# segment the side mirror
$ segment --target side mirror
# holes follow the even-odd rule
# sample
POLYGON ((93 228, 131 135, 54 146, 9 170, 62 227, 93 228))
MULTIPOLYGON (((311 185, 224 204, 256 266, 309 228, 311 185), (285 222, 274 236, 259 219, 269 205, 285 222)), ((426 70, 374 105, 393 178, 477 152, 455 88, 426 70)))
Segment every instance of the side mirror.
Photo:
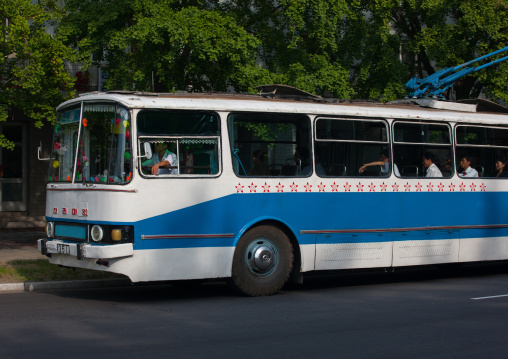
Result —
POLYGON ((143 143, 145 155, 144 157, 147 159, 151 159, 153 155, 152 152, 151 147, 149 142, 145 142, 143 143))
POLYGON ((47 161, 51 160, 50 159, 49 157, 47 158, 42 158, 42 142, 41 140, 40 145, 37 149, 37 152, 38 160, 47 161))

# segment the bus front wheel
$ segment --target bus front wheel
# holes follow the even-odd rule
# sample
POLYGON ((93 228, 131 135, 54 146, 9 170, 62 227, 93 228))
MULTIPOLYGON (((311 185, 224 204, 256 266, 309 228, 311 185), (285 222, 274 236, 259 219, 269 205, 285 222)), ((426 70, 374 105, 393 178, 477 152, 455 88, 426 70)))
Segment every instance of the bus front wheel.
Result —
POLYGON ((232 271, 232 276, 230 282, 234 288, 244 294, 251 296, 262 296, 275 294, 287 281, 291 273, 293 262, 293 248, 288 238, 282 230, 278 228, 270 226, 259 226, 250 230, 241 237, 234 253, 232 271))

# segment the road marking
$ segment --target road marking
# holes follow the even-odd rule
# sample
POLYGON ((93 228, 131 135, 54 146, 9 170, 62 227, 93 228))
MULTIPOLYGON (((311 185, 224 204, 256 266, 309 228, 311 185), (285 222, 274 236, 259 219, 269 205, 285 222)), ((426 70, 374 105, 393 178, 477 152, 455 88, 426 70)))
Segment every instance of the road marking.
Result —
POLYGON ((506 294, 502 295, 490 296, 485 297, 469 298, 473 300, 489 299, 503 297, 508 297, 508 294, 506 294))

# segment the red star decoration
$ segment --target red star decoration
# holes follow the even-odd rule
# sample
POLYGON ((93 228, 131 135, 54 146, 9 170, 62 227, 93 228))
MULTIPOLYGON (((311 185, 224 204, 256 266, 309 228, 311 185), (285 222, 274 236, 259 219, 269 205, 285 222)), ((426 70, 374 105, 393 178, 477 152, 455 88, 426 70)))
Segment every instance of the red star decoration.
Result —
POLYGON ((422 185, 419 183, 416 185, 415 186, 417 192, 420 191, 421 191, 422 185))
POLYGON ((369 186, 369 192, 375 192, 375 187, 376 187, 371 181, 371 184, 369 186))
POLYGON ((475 191, 476 186, 473 182, 470 187, 471 189, 471 191, 475 191))
POLYGON ((365 186, 361 184, 361 183, 360 181, 358 185, 356 185, 356 186, 358 190, 359 193, 360 191, 363 192, 363 187, 365 186))
POLYGON ((384 182, 380 185, 381 191, 386 191, 387 187, 387 186, 384 182))
POLYGON ((251 194, 252 192, 256 193, 256 190, 257 186, 252 183, 250 184, 252 185, 248 186, 250 190, 251 194))
POLYGON ((351 185, 347 184, 349 183, 347 181, 345 185, 344 184, 345 192, 350 192, 351 185))
POLYGON ((449 185, 450 191, 451 192, 455 191, 454 190, 455 185, 452 183, 449 185))
POLYGON ((237 186, 235 186, 237 190, 237 193, 241 193, 239 192, 243 193, 243 190, 244 186, 241 186, 240 182, 237 186))
POLYGON ((437 191, 443 191, 444 187, 444 186, 441 182, 438 186, 438 188, 439 190, 437 191))
POLYGON ((406 191, 410 191, 411 185, 409 185, 408 181, 405 186, 404 184, 405 190, 406 191))
POLYGON ((318 185, 319 191, 320 192, 324 192, 325 190, 326 184, 325 186, 322 182, 318 185))
POLYGON ((305 192, 311 192, 312 185, 310 185, 307 181, 307 183, 304 187, 306 188, 305 192))
POLYGON ((298 184, 297 186, 294 182, 290 185, 291 189, 291 192, 297 192, 297 190, 298 184))
POLYGON ((331 185, 332 189, 332 192, 338 192, 338 190, 339 184, 338 186, 335 182, 331 185))
POLYGON ((398 192, 398 187, 400 186, 396 183, 395 182, 392 186, 393 190, 393 192, 398 192))
POLYGON ((281 185, 280 181, 279 184, 275 187, 277 187, 277 192, 283 192, 284 185, 281 185))
POLYGON ((462 183, 458 186, 460 187, 460 191, 465 191, 466 184, 465 186, 464 183, 462 183))
POLYGON ((483 182, 480 187, 481 189, 481 191, 485 191, 486 187, 486 184, 485 186, 483 182))
POLYGON ((270 192, 269 187, 270 189, 270 185, 267 185, 266 181, 264 185, 265 186, 262 186, 264 190, 263 192, 270 192))
POLYGON ((433 185, 434 184, 430 183, 427 185, 428 191, 433 191, 433 185))

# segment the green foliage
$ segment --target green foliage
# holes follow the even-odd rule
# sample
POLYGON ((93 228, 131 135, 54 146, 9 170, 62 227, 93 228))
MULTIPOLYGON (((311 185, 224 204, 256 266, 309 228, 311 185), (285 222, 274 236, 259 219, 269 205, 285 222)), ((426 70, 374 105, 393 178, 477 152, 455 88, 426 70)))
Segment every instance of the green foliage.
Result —
MULTIPOLYGON (((408 0, 402 1, 388 0, 364 1, 361 8, 363 12, 371 14, 367 21, 372 30, 377 26, 380 34, 385 30, 383 37, 394 42, 392 48, 399 46, 404 56, 402 63, 408 68, 410 77, 417 75, 423 77, 443 68, 455 66, 504 47, 508 44, 508 18, 506 1, 492 0, 479 1, 475 0, 408 0)), ((501 64, 489 69, 482 70, 456 82, 455 89, 458 98, 476 97, 482 89, 493 99, 508 100, 508 91, 506 86, 507 64, 501 64)), ((390 68, 402 78, 407 76, 394 64, 390 68)), ((362 89, 367 88, 361 83, 362 89)), ((374 79, 380 78, 375 74, 374 79)))
POLYGON ((233 16, 240 25, 260 40, 260 44, 257 50, 257 57, 264 68, 268 70, 269 74, 268 78, 277 79, 271 83, 281 83, 297 87, 312 93, 345 98, 351 97, 354 93, 349 80, 350 66, 341 59, 341 39, 344 35, 345 21, 349 13, 347 2, 342 0, 319 0, 313 1, 285 0, 277 2, 254 0, 240 1, 230 0, 220 2, 220 8, 233 16))
POLYGON ((263 123, 253 122, 255 123, 247 122, 239 122, 238 124, 252 132, 253 135, 258 139, 265 142, 269 142, 268 147, 272 147, 273 143, 269 143, 275 141, 281 133, 285 133, 289 128, 290 130, 290 125, 285 123, 277 123, 273 124, 263 123))
MULTIPOLYGON (((54 122, 54 108, 62 101, 72 96, 74 79, 64 68, 67 61, 99 66, 109 73, 107 88, 164 92, 181 90, 190 91, 235 91, 255 93, 258 85, 279 83, 290 85, 315 94, 340 98, 368 98, 389 101, 406 96, 404 85, 414 75, 423 77, 445 67, 455 66, 508 45, 508 3, 500 0, 306 0, 124 0, 106 1, 86 0, 0 0, 2 40, 0 44, 0 122, 7 119, 9 106, 23 111, 39 129, 45 122, 54 122)), ((508 102, 508 61, 460 79, 454 87, 458 98, 475 97, 482 91, 490 98, 508 102)), ((13 148, 13 143, 0 134, 0 147, 13 148)), ((506 56, 506 52, 489 60, 506 56)))
MULTIPOLYGON (((61 10, 57 1, 43 0, 33 3, 29 0, 0 0, 0 17, 3 22, 0 26, 2 39, 0 43, 0 72, 1 76, 0 99, 0 121, 6 121, 8 116, 7 106, 20 110, 33 121, 34 125, 40 129, 46 121, 53 123, 55 118, 54 111, 56 105, 72 95, 73 77, 65 70, 64 61, 76 61, 75 51, 64 44, 58 36, 50 33, 46 30, 54 25, 61 15, 61 10)), ((0 146, 9 148, 13 148, 13 143, 0 135, 0 146)))
POLYGON ((234 19, 226 13, 214 9, 214 2, 192 2, 193 6, 178 1, 139 0, 110 2, 99 5, 94 1, 68 1, 66 5, 70 13, 61 25, 61 31, 67 34, 67 38, 84 49, 93 53, 97 64, 102 62, 109 76, 108 88, 116 88, 162 92, 179 90, 200 91, 226 91, 229 86, 246 87, 250 77, 257 76, 256 57, 256 50, 259 44, 258 40, 235 23, 234 19), (244 71, 247 66, 251 71, 244 71))
MULTIPOLYGON (((291 85, 316 94, 344 98, 371 98, 388 101, 406 96, 404 85, 413 75, 423 77, 445 67, 455 66, 508 44, 508 21, 506 2, 497 0, 354 0, 183 0, 118 0, 114 1, 70 0, 65 2, 67 12, 59 28, 59 34, 83 53, 92 54, 95 64, 100 65, 110 74, 108 87, 128 90, 163 91, 224 91, 232 89, 252 93, 257 85, 275 83, 291 85)), ((500 64, 494 69, 482 71, 456 84, 458 97, 474 96, 481 90, 496 99, 508 99, 506 84, 508 64, 500 64)))

